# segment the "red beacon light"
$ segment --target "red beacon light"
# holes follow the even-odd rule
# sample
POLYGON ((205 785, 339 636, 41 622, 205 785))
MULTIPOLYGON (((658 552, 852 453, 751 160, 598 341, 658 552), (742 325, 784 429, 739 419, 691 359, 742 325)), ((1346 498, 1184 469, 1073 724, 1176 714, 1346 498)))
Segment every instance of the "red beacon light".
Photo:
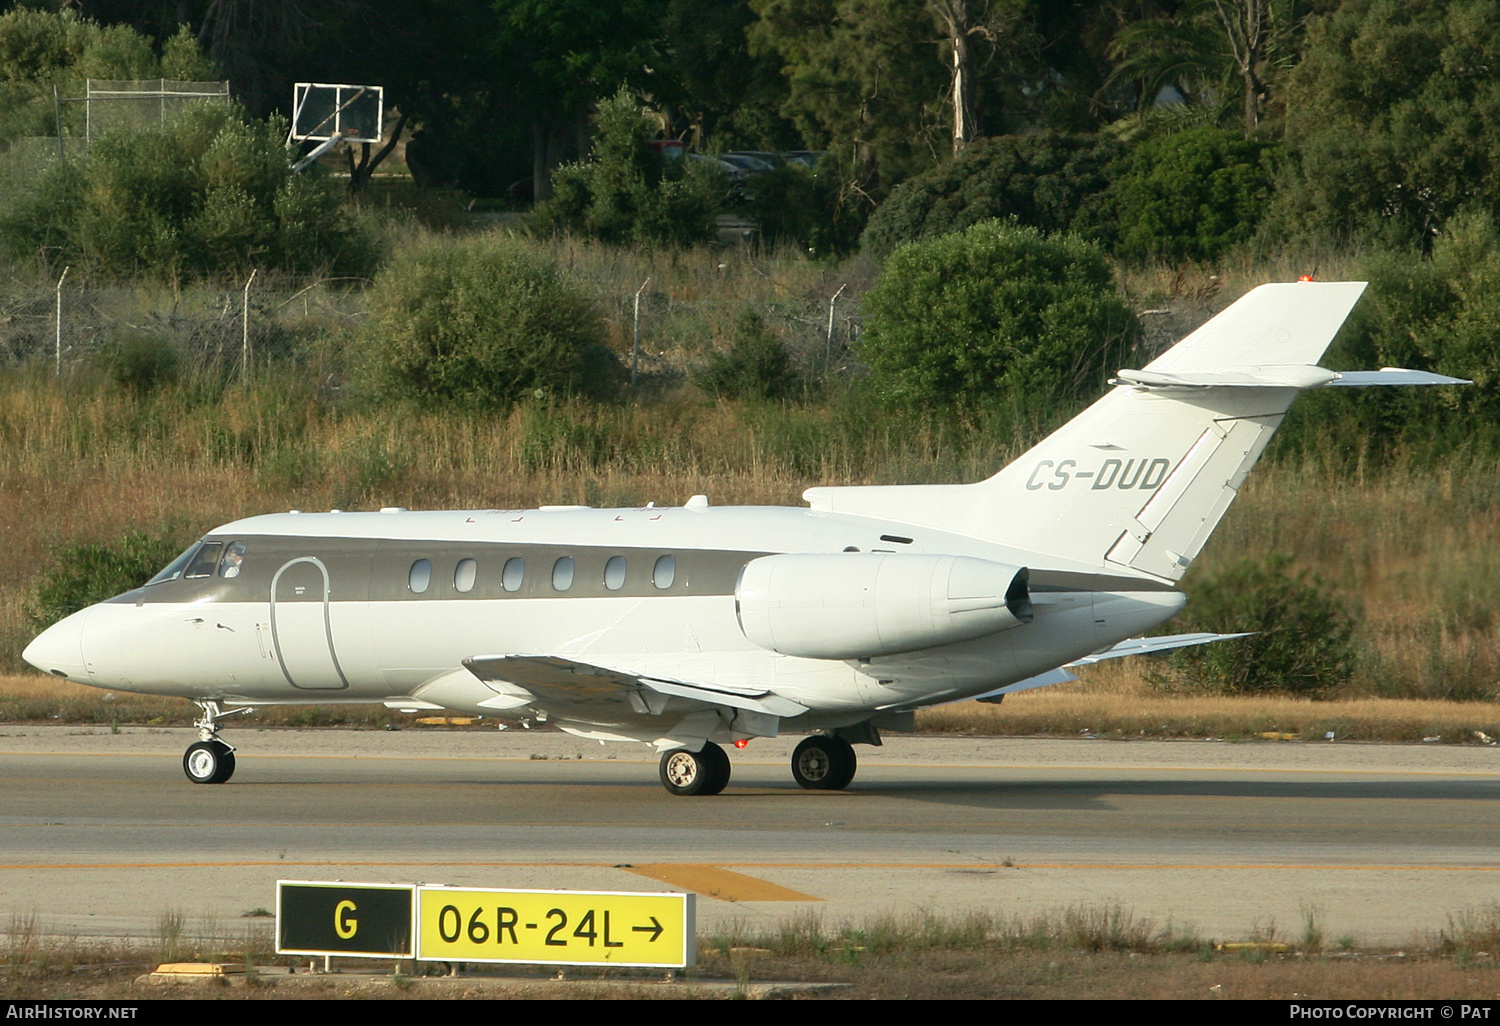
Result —
POLYGON ((1307 274, 1299 276, 1298 281, 1301 282, 1311 282, 1314 280, 1312 276, 1307 274))
POLYGON ((747 747, 749 743, 749 739, 740 739, 734 741, 733 744, 736 749, 743 749, 747 747))

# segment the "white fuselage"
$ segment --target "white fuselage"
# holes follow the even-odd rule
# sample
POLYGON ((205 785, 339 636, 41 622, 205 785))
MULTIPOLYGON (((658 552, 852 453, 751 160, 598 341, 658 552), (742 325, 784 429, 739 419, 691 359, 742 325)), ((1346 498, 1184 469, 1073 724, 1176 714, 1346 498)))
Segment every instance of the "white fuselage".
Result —
MULTIPOLYGON (((156 583, 73 615, 51 628, 27 649, 26 659, 52 673, 95 686, 242 704, 385 702, 394 705, 428 685, 444 707, 496 714, 495 687, 481 688, 459 667, 475 656, 547 654, 652 677, 768 689, 808 707, 787 729, 816 729, 858 722, 884 710, 904 710, 981 693, 1035 675, 1158 625, 1180 610, 1183 596, 1162 584, 1070 565, 1031 566, 1033 619, 1017 628, 955 644, 863 659, 809 659, 773 652, 748 640, 737 617, 735 584, 745 562, 772 553, 942 553, 1028 567, 1032 556, 983 541, 859 517, 797 509, 707 506, 695 508, 492 510, 485 511, 282 514, 240 520, 212 531, 208 542, 245 543, 244 564, 229 581, 215 575, 156 583), (524 560, 525 574, 514 591, 501 581, 511 560, 524 560), (674 564, 670 582, 654 576, 664 556, 674 564), (571 582, 553 577, 563 558, 571 560, 571 582), (428 562, 424 589, 415 569, 428 562)), ((575 725, 604 727, 580 712, 575 725)), ((529 715, 518 699, 512 715, 529 715)))

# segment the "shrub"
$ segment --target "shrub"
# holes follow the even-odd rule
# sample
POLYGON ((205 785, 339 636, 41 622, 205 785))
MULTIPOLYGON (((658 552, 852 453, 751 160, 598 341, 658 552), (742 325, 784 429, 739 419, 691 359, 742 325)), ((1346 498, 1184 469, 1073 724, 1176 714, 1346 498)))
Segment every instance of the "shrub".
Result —
POLYGON ((1128 258, 1171 260, 1213 260, 1253 236, 1272 192, 1271 162, 1277 147, 1244 139, 1239 133, 1205 127, 1159 137, 1140 144, 1125 160, 1110 193, 1118 223, 1117 253, 1128 258))
POLYGON ((1317 577, 1306 570, 1292 572, 1288 556, 1274 555, 1264 559, 1246 558, 1190 588, 1192 598, 1177 624, 1184 630, 1226 633, 1255 632, 1251 637, 1182 649, 1170 656, 1171 674, 1159 679, 1164 683, 1227 694, 1246 694, 1282 691, 1309 696, 1326 695, 1348 681, 1356 662, 1355 635, 1358 623, 1356 614, 1317 577))
POLYGON ((257 268, 302 272, 325 269, 360 275, 373 268, 374 247, 342 207, 334 185, 316 174, 292 175, 287 165, 284 124, 251 120, 240 107, 204 101, 154 130, 109 134, 93 143, 85 157, 46 169, 32 196, 21 201, 0 223, 0 241, 18 257, 40 252, 53 262, 87 266, 113 274, 149 273, 164 277, 223 272, 238 274, 257 268))
POLYGON ((860 243, 866 251, 883 258, 900 244, 964 229, 982 221, 997 218, 1051 232, 1069 231, 1108 244, 1114 232, 1100 198, 1108 185, 1107 168, 1124 153, 1124 146, 1110 136, 1044 134, 1033 136, 1005 136, 975 140, 959 156, 900 185, 871 216, 860 243))
POLYGON ((553 176, 553 197, 538 206, 532 218, 533 229, 547 232, 568 231, 609 242, 648 245, 679 245, 711 240, 715 232, 715 216, 728 197, 724 178, 709 165, 687 159, 668 161, 650 144, 653 132, 635 99, 623 89, 612 98, 601 102, 595 119, 596 136, 590 160, 562 167, 553 176))
POLYGON ((43 571, 26 612, 31 624, 39 630, 76 611, 142 585, 178 554, 181 546, 169 532, 157 537, 137 531, 125 534, 116 544, 90 543, 66 548, 57 553, 52 565, 43 571))
POLYGON ((367 388, 378 396, 435 404, 449 403, 470 406, 503 406, 527 396, 560 396, 578 392, 598 397, 611 393, 619 378, 619 364, 604 346, 604 328, 598 309, 588 294, 551 262, 509 237, 434 242, 403 255, 378 274, 373 291, 373 319, 358 370, 367 388))
POLYGON ((870 387, 895 407, 970 408, 1002 401, 1016 412, 1053 418, 1057 407, 1095 394, 1134 345, 1140 329, 1133 315, 1115 291, 1110 268, 1099 248, 1074 236, 1047 237, 1036 230, 986 222, 959 233, 907 245, 893 252, 876 284, 863 299, 865 329, 856 345, 870 367, 870 387))
POLYGON ((783 399, 792 397, 798 385, 798 376, 785 346, 755 311, 746 311, 738 318, 729 350, 712 353, 704 365, 692 374, 695 384, 720 398, 743 399, 783 399))
POLYGON ((115 340, 104 356, 104 363, 110 378, 125 390, 139 395, 143 395, 175 380, 178 375, 180 359, 177 350, 166 339, 140 334, 125 334, 115 340))

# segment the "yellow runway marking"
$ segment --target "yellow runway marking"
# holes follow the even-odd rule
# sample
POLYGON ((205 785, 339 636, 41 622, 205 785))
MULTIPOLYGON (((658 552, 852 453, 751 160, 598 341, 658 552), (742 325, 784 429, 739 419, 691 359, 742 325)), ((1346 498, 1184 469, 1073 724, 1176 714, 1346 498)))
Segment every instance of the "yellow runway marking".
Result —
POLYGON ((642 864, 627 867, 631 872, 703 895, 733 902, 766 901, 818 901, 822 899, 791 890, 756 878, 709 865, 697 864, 642 864))

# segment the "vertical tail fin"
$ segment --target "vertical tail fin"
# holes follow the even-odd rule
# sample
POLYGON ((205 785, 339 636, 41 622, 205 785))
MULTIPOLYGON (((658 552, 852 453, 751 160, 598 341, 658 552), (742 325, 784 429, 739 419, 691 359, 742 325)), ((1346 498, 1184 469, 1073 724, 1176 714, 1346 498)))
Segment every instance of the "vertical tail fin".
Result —
POLYGON ((989 480, 966 486, 837 488, 810 489, 804 496, 817 508, 928 526, 1078 563, 1176 581, 1200 551, 1300 390, 1332 383, 1339 375, 1315 366, 1365 287, 1364 282, 1268 284, 1253 290, 1140 371, 1122 371, 1108 394, 989 480))

